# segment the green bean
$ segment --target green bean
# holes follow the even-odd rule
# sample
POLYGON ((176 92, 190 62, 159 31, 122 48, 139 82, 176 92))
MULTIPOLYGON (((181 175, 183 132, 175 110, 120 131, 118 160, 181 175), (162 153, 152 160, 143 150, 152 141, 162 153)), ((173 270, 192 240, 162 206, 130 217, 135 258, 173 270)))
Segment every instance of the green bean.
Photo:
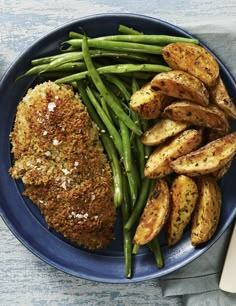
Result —
POLYGON ((160 44, 163 45, 171 43, 180 42, 185 42, 197 44, 200 42, 196 39, 188 38, 184 37, 180 37, 167 35, 152 35, 142 34, 136 35, 138 34, 134 35, 113 35, 101 37, 97 38, 97 39, 101 40, 116 41, 129 42, 136 43, 151 44, 156 45, 160 44))
MULTIPOLYGON (((162 55, 162 47, 160 46, 154 45, 150 45, 138 43, 128 42, 117 41, 107 40, 103 40, 102 41, 100 37, 99 38, 95 38, 91 39, 88 40, 88 47, 91 48, 98 48, 107 50, 111 50, 139 52, 150 54, 162 55)), ((79 49, 82 47, 82 39, 71 39, 66 41, 65 40, 64 44, 68 44, 79 49)), ((138 37, 140 35, 133 35, 138 37)))
POLYGON ((101 98, 101 104, 105 112, 112 123, 114 123, 113 120, 113 119, 110 114, 107 104, 106 100, 102 97, 101 98))
POLYGON ((132 254, 136 255, 138 252, 140 248, 140 245, 136 244, 134 244, 132 252, 132 254))
POLYGON ((69 38, 73 38, 71 39, 76 38, 80 38, 80 39, 84 37, 84 35, 80 33, 72 31, 70 31, 69 34, 69 38))
POLYGON ((105 125, 104 125, 90 101, 85 88, 83 81, 78 81, 77 84, 83 103, 86 105, 88 112, 91 118, 97 125, 101 131, 105 131, 105 133, 101 133, 101 135, 100 136, 111 163, 112 170, 113 176, 113 181, 114 187, 113 198, 115 206, 118 207, 123 203, 123 178, 119 159, 114 145, 112 141, 106 133, 107 133, 105 125))
MULTIPOLYGON (((130 192, 132 197, 133 206, 137 198, 138 188, 137 190, 138 186, 136 183, 136 179, 132 176, 134 176, 132 169, 132 165, 131 148, 129 140, 129 132, 128 128, 124 125, 122 121, 120 121, 121 132, 121 136, 123 148, 123 154, 120 153, 123 158, 123 161, 125 169, 127 175, 130 188, 130 192)), ((87 89, 87 93, 90 100, 95 107, 98 113, 102 116, 101 110, 99 111, 98 107, 94 101, 94 97, 90 94, 92 93, 87 89)))
POLYGON ((131 230, 132 226, 133 226, 140 216, 144 207, 145 207, 149 193, 151 182, 151 180, 147 178, 144 178, 142 183, 141 188, 138 199, 133 211, 132 211, 131 215, 126 223, 124 227, 127 231, 131 230))
POLYGON ((163 65, 147 64, 143 63, 145 64, 121 64, 111 65, 103 67, 98 68, 99 73, 123 73, 140 71, 151 72, 166 72, 171 70, 171 68, 167 66, 163 65))
POLYGON ((140 190, 141 183, 140 174, 138 170, 137 165, 134 159, 132 161, 132 169, 131 167, 132 174, 135 179, 138 191, 140 190))
POLYGON ((44 69, 47 70, 48 70, 69 62, 72 62, 79 61, 83 60, 83 56, 82 52, 69 52, 71 53, 66 53, 62 55, 64 56, 58 57, 52 61, 48 63, 48 68, 44 69))
POLYGON ((100 103, 107 116, 112 123, 113 121, 113 120, 108 109, 107 104, 103 97, 102 98, 96 90, 93 90, 93 93, 98 101, 100 101, 100 103))
MULTIPOLYGON (((142 53, 137 53, 125 51, 121 51, 119 50, 115 51, 109 50, 94 49, 89 51, 92 58, 103 57, 109 57, 117 59, 122 58, 124 59, 135 60, 139 62, 146 62, 154 64, 162 64, 162 63, 159 57, 148 54, 142 53)), ((54 67, 65 63, 74 61, 78 61, 82 60, 83 56, 81 51, 75 51, 74 49, 72 53, 71 50, 67 50, 71 52, 65 53, 61 53, 56 55, 44 57, 32 60, 31 63, 34 66, 43 64, 47 64, 51 63, 50 67, 51 66, 54 67)))
MULTIPOLYGON (((83 81, 79 81, 75 84, 77 84, 78 90, 80 95, 82 99, 82 101, 85 105, 91 118, 96 124, 101 131, 103 131, 107 132, 106 127, 101 119, 98 114, 96 110, 90 100, 86 90, 86 87, 83 81)), ((100 134, 103 135, 104 133, 100 134)))
MULTIPOLYGON (((130 141, 130 142, 134 141, 135 142, 134 146, 137 150, 137 155, 139 163, 139 168, 138 175, 136 172, 136 176, 138 176, 139 175, 143 180, 144 176, 144 165, 145 167, 144 147, 142 143, 141 142, 140 137, 134 134, 131 134, 130 141)), ((129 108, 129 111, 134 122, 141 128, 140 120, 139 116, 136 112, 129 108)), ((128 94, 124 94, 126 100, 129 104, 129 102, 131 95, 128 91, 128 94)), ((138 168, 135 165, 136 169, 138 168)), ((135 169, 132 170, 135 171, 135 169)), ((136 182, 137 184, 137 179, 136 182)), ((124 84, 123 86, 125 86, 124 84)))
POLYGON ((136 30, 130 27, 120 24, 118 30, 119 32, 123 34, 127 34, 138 35, 143 34, 143 33, 136 30))
POLYGON ((130 214, 129 191, 127 187, 128 187, 127 180, 126 176, 124 174, 123 180, 124 182, 123 187, 124 201, 121 207, 122 212, 123 230, 123 245, 125 261, 125 269, 127 279, 132 277, 132 238, 131 233, 130 231, 126 231, 124 230, 124 226, 128 219, 130 214))
MULTIPOLYGON (((140 179, 139 175, 140 175, 136 165, 133 160, 132 156, 131 143, 131 137, 129 137, 129 132, 127 128, 123 123, 120 119, 120 127, 122 139, 123 147, 123 161, 125 169, 127 175, 130 188, 131 197, 132 201, 132 205, 133 207, 137 199, 139 187, 140 187, 140 179)), ((107 89, 113 101, 119 105, 121 102, 117 96, 113 93, 109 87, 107 87, 107 89)))
MULTIPOLYGON (((144 146, 145 159, 149 159, 148 158, 153 150, 153 147, 149 146, 144 146)), ((145 132, 150 126, 150 122, 147 120, 143 119, 141 120, 142 130, 145 132)))
POLYGON ((85 63, 81 62, 69 62, 59 66, 53 67, 48 67, 48 64, 46 64, 38 65, 33 67, 27 71, 22 75, 17 78, 18 79, 26 76, 35 75, 42 73, 42 71, 48 71, 46 72, 57 71, 66 71, 70 73, 71 72, 78 71, 76 72, 86 70, 86 66, 85 63))
POLYGON ((136 176, 136 172, 135 174, 132 162, 131 143, 130 145, 129 131, 126 125, 121 121, 120 122, 120 128, 122 141, 123 147, 123 162, 126 174, 127 175, 131 198, 133 208, 135 204, 137 199, 138 193, 138 188, 136 176))
POLYGON ((113 199, 115 206, 118 207, 122 205, 123 203, 123 189, 122 191, 123 181, 122 172, 121 170, 120 163, 115 147, 113 143, 107 135, 102 135, 101 138, 107 153, 111 162, 111 166, 113 175, 113 180, 114 186, 113 199))
MULTIPOLYGON (((38 73, 38 77, 49 80, 54 80, 68 76, 68 72, 64 71, 51 71, 47 72, 43 72, 39 74, 38 73)), ((20 76, 17 78, 19 79, 22 77, 20 76)), ((72 83, 71 81, 70 84, 72 83)))
MULTIPOLYGON (((137 152, 139 164, 140 175, 143 180, 144 177, 145 157, 145 151, 144 146, 141 141, 139 137, 137 137, 135 138, 136 144, 137 152)), ((138 124, 140 128, 142 128, 141 121, 140 117, 139 116, 136 112, 132 111, 131 114, 134 121, 138 124)), ((135 78, 133 78, 132 81, 132 93, 135 93, 139 88, 139 86, 135 78)))
POLYGON ((119 78, 112 74, 106 74, 105 77, 108 81, 112 83, 118 88, 120 92, 123 96, 125 99, 129 101, 129 100, 131 96, 129 92, 124 84, 119 78))
MULTIPOLYGON (((120 125, 121 133, 126 141, 125 144, 123 142, 123 147, 126 147, 127 151, 129 148, 130 150, 131 151, 127 152, 128 156, 128 161, 129 165, 128 169, 131 170, 132 176, 135 181, 135 186, 137 186, 137 190, 139 188, 140 184, 140 182, 139 173, 132 157, 131 142, 131 135, 129 138, 129 134, 127 128, 125 130, 123 127, 124 124, 122 125, 120 121, 120 125), (123 129, 123 131, 122 132, 122 127, 123 129)), ((120 101, 120 100, 114 93, 108 85, 107 89, 111 97, 115 103, 124 105, 122 106, 125 107, 126 107, 128 112, 132 111, 127 107, 128 106, 120 101)), ((131 133, 133 133, 132 130, 131 133)))
MULTIPOLYGON (((103 36, 96 38, 88 39, 88 43, 89 47, 96 47, 108 49, 116 48, 119 46, 121 48, 125 48, 124 50, 128 48, 139 49, 143 49, 149 52, 153 50, 151 53, 156 54, 160 54, 159 52, 161 49, 160 44, 163 45, 176 42, 185 42, 198 44, 199 42, 197 39, 182 37, 166 35, 158 35, 136 34, 134 35, 131 34, 127 35, 111 35, 103 36), (112 42, 125 42, 125 44, 112 44, 112 42), (145 44, 152 45, 153 48, 147 49, 145 44), (108 42, 109 48, 108 48, 106 44, 100 42, 108 42), (155 52, 159 49, 158 53, 155 52), (156 49, 154 47, 160 47, 156 49), (154 49, 156 51, 153 53, 154 49)), ((82 47, 82 39, 74 38, 76 39, 71 39, 64 42, 74 47, 82 47)))
MULTIPOLYGON (((53 61, 53 60, 67 56, 67 54, 60 53, 60 54, 49 56, 38 58, 32 60, 31 63, 33 66, 45 64, 47 64, 53 61)), ((78 53, 78 52, 79 51, 75 52, 78 53)))
MULTIPOLYGON (((101 67, 97 69, 98 74, 102 74, 111 73, 118 74, 130 72, 138 72, 142 71, 157 72, 166 72, 171 70, 171 68, 167 67, 168 66, 149 64, 116 64, 118 65, 113 65, 101 67)), ((68 83, 82 79, 84 79, 90 73, 87 71, 83 72, 82 72, 70 75, 64 78, 59 79, 55 82, 57 83, 68 83)))
POLYGON ((153 148, 150 146, 144 146, 145 159, 147 160, 152 152, 153 148))
POLYGON ((136 79, 134 77, 132 80, 132 93, 134 93, 140 89, 139 85, 138 84, 136 79))
POLYGON ((140 175, 141 179, 145 178, 144 177, 145 159, 145 152, 144 147, 139 137, 136 136, 135 138, 137 150, 138 156, 139 167, 140 175))
POLYGON ((92 58, 95 57, 110 57, 114 59, 123 59, 134 60, 140 62, 146 62, 154 64, 158 64, 163 63, 162 57, 159 54, 158 56, 144 53, 140 52, 124 51, 120 50, 112 51, 114 50, 92 49, 90 52, 92 58))
POLYGON ((84 56, 84 60, 87 66, 88 71, 90 76, 93 81, 94 84, 97 88, 100 93, 104 98, 110 107, 121 121, 125 124, 133 131, 138 135, 142 135, 142 131, 139 128, 132 120, 123 110, 121 106, 120 106, 112 100, 110 95, 102 80, 99 75, 99 74, 93 64, 90 56, 88 47, 87 40, 88 39, 84 38, 82 48, 84 56))
POLYGON ((91 89, 87 86, 86 91, 88 96, 90 100, 100 117, 106 127, 109 132, 110 136, 114 143, 120 155, 123 156, 123 149, 121 137, 119 133, 116 129, 113 124, 109 119, 105 112, 98 102, 91 89))
POLYGON ((158 267, 158 268, 162 268, 164 265, 163 259, 161 251, 159 242, 157 237, 153 238, 148 244, 148 246, 153 253, 155 258, 156 263, 158 267))

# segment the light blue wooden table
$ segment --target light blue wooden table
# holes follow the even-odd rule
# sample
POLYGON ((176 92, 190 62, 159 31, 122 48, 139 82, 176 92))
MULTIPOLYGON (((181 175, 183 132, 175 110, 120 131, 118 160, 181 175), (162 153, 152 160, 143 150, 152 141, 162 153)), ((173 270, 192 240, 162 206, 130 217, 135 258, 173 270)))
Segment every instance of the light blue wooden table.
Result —
MULTIPOLYGON (((202 28, 198 30, 198 24, 200 19, 207 24, 209 20, 218 23, 224 20, 229 22, 236 19, 236 5, 234 0, 197 1, 153 0, 146 1, 122 0, 72 0, 68 1, 64 0, 59 1, 55 0, 28 1, 0 0, 0 77, 17 56, 38 38, 58 26, 84 16, 100 13, 129 12, 147 15, 165 20, 175 24, 187 30, 193 31, 204 40, 205 34, 202 28)), ((174 297, 165 298, 161 297, 161 291, 158 280, 154 280, 128 285, 117 285, 97 283, 75 278, 56 270, 43 262, 29 252, 12 234, 0 218, 0 305, 106 305, 182 305, 181 299, 174 297)), ((217 46, 214 39, 207 42, 209 47, 217 50, 228 67, 230 67, 229 55, 223 52, 225 46, 217 46)), ((214 37, 214 27, 208 29, 214 37)), ((236 74, 235 68, 232 72, 235 78, 236 74)))

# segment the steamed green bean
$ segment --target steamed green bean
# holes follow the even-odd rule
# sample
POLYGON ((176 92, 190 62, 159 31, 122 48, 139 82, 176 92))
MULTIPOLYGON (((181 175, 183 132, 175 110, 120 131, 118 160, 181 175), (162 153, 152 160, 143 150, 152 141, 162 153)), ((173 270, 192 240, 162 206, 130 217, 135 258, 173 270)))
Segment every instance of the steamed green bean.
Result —
MULTIPOLYGON (((133 72, 138 72, 142 71, 147 72, 166 72, 171 70, 172 69, 168 67, 163 65, 145 64, 118 64, 114 65, 107 66, 101 67, 96 69, 98 74, 103 74, 110 73, 119 74, 133 72)), ((57 83, 68 83, 82 79, 89 75, 89 71, 84 71, 86 72, 75 73, 77 74, 72 74, 64 78, 59 79, 55 82, 57 83)))
MULTIPOLYGON (((91 48, 98 48, 108 50, 116 50, 120 51, 120 50, 124 51, 139 52, 150 54, 161 55, 162 53, 162 46, 144 44, 140 43, 128 42, 117 41, 107 40, 102 40, 98 38, 93 38, 95 39, 89 39, 88 42, 88 47, 91 48)), ((83 40, 81 39, 72 39, 65 41, 64 44, 68 44, 73 47, 77 48, 80 50, 82 47, 83 40)))
POLYGON ((94 84, 97 88, 100 93, 104 98, 120 120, 135 133, 138 135, 142 135, 142 131, 139 128, 132 120, 123 110, 122 107, 121 107, 112 100, 107 89, 106 88, 99 74, 93 64, 90 56, 88 47, 87 40, 85 37, 83 40, 82 50, 84 55, 84 60, 87 66, 88 71, 90 76, 93 81, 94 84))

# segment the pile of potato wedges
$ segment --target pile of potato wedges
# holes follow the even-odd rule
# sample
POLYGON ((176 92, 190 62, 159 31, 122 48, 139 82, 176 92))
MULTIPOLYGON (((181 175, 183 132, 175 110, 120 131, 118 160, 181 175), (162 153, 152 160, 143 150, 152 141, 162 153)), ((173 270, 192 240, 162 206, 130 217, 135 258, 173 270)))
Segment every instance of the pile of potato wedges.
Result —
POLYGON ((151 241, 164 228, 167 245, 173 245, 180 241, 187 226, 191 224, 191 242, 193 247, 206 242, 213 236, 218 224, 221 208, 221 192, 218 182, 229 169, 236 151, 236 132, 230 132, 230 120, 236 119, 236 108, 220 76, 219 66, 214 56, 203 47, 197 44, 176 42, 163 47, 162 53, 166 62, 173 70, 157 74, 152 80, 132 95, 129 106, 143 118, 150 120, 152 127, 143 134, 141 138, 142 143, 147 146, 153 146, 153 151, 146 162, 144 173, 146 177, 155 180, 154 186, 142 215, 134 237, 134 243, 143 245, 151 241))

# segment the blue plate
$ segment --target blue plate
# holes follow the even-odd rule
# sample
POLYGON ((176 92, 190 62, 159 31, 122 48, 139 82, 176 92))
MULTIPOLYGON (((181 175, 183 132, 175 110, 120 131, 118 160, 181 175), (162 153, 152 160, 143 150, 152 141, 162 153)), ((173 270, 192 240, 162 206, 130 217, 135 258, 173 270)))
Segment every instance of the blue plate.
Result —
MULTIPOLYGON (((191 35, 177 27, 160 20, 139 15, 125 14, 107 14, 87 17, 63 26, 51 32, 36 42, 19 57, 12 65, 1 80, 0 87, 0 154, 1 158, 0 167, 0 211, 3 218, 9 228, 22 243, 34 254, 49 264, 63 271, 78 277, 104 282, 121 283, 141 281, 165 275, 185 265, 206 251, 222 234, 234 219, 236 212, 236 190, 234 180, 234 176, 236 172, 236 166, 235 162, 221 183, 223 195, 223 206, 219 225, 213 239, 207 244, 197 248, 191 247, 189 231, 187 231, 180 243, 173 247, 168 247, 162 244, 162 250, 165 261, 164 268, 158 269, 151 254, 147 248, 143 247, 134 259, 133 266, 133 278, 129 281, 124 276, 124 259, 122 249, 121 224, 119 219, 116 225, 116 239, 108 249, 102 251, 90 252, 74 246, 57 234, 47 228, 45 221, 36 206, 21 194, 23 189, 21 182, 13 180, 8 173, 12 160, 10 149, 9 134, 12 129, 17 105, 26 92, 27 88, 33 86, 37 79, 32 76, 15 81, 16 77, 20 75, 29 68, 31 59, 57 52, 59 44, 67 38, 68 32, 82 29, 90 37, 117 33, 118 25, 122 24, 132 27, 145 33, 155 33, 191 37, 191 35)), ((236 86, 232 77, 222 62, 218 60, 223 78, 232 97, 236 97, 236 86)), ((235 130, 235 123, 231 128, 235 130)))

